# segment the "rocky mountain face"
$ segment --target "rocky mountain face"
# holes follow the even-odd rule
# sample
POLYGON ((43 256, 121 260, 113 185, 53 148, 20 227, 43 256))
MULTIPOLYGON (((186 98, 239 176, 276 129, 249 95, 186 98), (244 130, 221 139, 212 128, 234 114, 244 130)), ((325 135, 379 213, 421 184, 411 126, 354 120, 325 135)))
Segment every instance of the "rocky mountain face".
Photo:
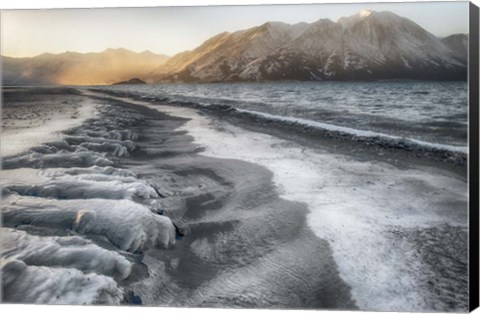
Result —
POLYGON ((407 79, 467 80, 467 65, 465 35, 453 35, 443 39, 437 38, 412 21, 389 12, 362 11, 355 15, 341 19, 336 22, 326 19, 322 19, 310 24, 302 23, 293 25, 277 22, 270 22, 257 27, 231 33, 222 33, 206 41, 196 49, 178 54, 152 71, 149 76, 152 81, 193 82, 287 80, 360 80, 407 79))
POLYGON ((137 53, 124 49, 108 49, 100 53, 85 53, 67 52, 59 54, 52 54, 46 53, 35 57, 27 58, 18 58, 2 57, 2 80, 4 85, 53 85, 57 84, 68 85, 94 85, 111 84, 115 82, 124 81, 136 77, 143 79, 150 73, 152 69, 157 67, 169 58, 164 55, 158 55, 148 51, 137 53))

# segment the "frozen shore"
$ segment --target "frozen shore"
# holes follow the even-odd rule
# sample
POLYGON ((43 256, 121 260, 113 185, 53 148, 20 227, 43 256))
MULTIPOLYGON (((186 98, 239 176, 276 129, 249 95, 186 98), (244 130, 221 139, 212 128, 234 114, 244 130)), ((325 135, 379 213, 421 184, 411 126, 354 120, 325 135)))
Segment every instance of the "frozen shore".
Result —
MULTIPOLYGON (((139 303, 153 305, 235 307, 391 310, 461 310, 466 308, 466 213, 466 183, 461 170, 438 162, 412 162, 409 166, 389 160, 392 154, 376 157, 368 151, 347 151, 347 144, 334 145, 298 140, 298 136, 257 123, 250 126, 241 121, 180 106, 167 106, 161 103, 83 91, 83 95, 75 94, 79 104, 96 103, 98 115, 67 131, 60 137, 16 155, 3 158, 2 182, 2 230, 8 243, 2 244, 2 268, 4 272, 4 301, 36 303, 139 303), (52 273, 52 286, 63 271, 71 272, 65 291, 33 291, 22 298, 26 282, 35 279, 48 268, 52 273), (49 254, 40 254, 47 245, 49 254), (74 291, 81 298, 70 298, 74 291), (93 256, 98 263, 89 263, 93 256)), ((38 95, 18 92, 17 97, 10 98, 12 109, 15 103, 38 95)), ((47 93, 54 103, 59 104, 71 94, 47 93)))
POLYGON ((1 148, 0 146, 1 157, 10 156, 23 152, 29 148, 41 145, 42 143, 55 141, 61 139, 62 136, 60 132, 80 125, 89 118, 93 118, 96 114, 96 108, 92 101, 79 96, 74 90, 64 89, 45 89, 39 88, 30 90, 14 88, 5 88, 2 90, 4 102, 2 109, 2 119, 1 148), (25 97, 25 101, 18 101, 18 98, 22 94, 30 94, 30 97, 25 97), (17 98, 14 102, 9 101, 13 98, 17 98), (51 98, 52 93, 56 96, 51 98))
POLYGON ((279 199, 268 170, 242 161, 209 158, 198 154, 203 149, 192 143, 193 137, 178 129, 188 120, 167 115, 151 108, 109 99, 87 98, 98 104, 99 116, 63 133, 61 140, 43 144, 20 154, 3 158, 2 183, 2 236, 4 284, 3 301, 8 302, 77 304, 82 303, 139 303, 151 305, 301 308, 357 308, 350 296, 349 287, 341 280, 328 243, 316 237, 305 223, 307 210, 304 205, 279 199), (50 281, 43 291, 28 286, 28 282, 44 280, 42 274, 49 273, 50 281))

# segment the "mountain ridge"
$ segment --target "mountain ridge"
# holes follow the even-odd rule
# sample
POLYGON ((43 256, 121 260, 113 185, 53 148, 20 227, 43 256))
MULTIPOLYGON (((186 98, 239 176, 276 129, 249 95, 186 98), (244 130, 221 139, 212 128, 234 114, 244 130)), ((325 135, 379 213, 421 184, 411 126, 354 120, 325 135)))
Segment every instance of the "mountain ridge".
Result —
POLYGON ((354 15, 341 18, 336 22, 326 19, 320 19, 312 23, 291 24, 271 22, 247 29, 231 33, 222 33, 221 37, 214 36, 196 48, 172 57, 164 64, 154 69, 150 75, 151 81, 168 82, 264 81, 291 80, 359 80, 404 79, 465 80, 467 63, 465 54, 458 54, 459 49, 467 50, 466 44, 462 47, 456 40, 458 48, 455 52, 452 46, 433 35, 412 21, 387 11, 362 11, 354 15), (210 52, 206 56, 203 51, 210 52), (171 66, 174 62, 178 67, 171 66))
POLYGON ((149 83, 162 82, 221 82, 297 80, 302 81, 335 80, 378 80, 401 79, 432 80, 467 80, 467 56, 468 34, 455 34, 442 38, 436 37, 414 22, 388 11, 362 10, 356 14, 333 21, 323 18, 311 23, 302 22, 293 24, 275 21, 233 32, 223 32, 211 37, 195 48, 168 57, 147 51, 135 53, 123 48, 107 49, 103 52, 82 54, 73 52, 58 54, 47 53, 31 58, 14 59, 3 56, 4 70, 2 78, 5 85, 38 84, 109 84, 137 77, 149 83))
POLYGON ((109 48, 101 52, 80 53, 76 52, 68 51, 56 54, 50 53, 45 53, 32 57, 17 58, 2 56, 2 81, 4 85, 106 85, 121 81, 129 80, 133 77, 145 78, 145 75, 150 72, 152 67, 155 67, 167 60, 168 56, 160 54, 155 54, 149 51, 137 53, 124 48, 109 48))

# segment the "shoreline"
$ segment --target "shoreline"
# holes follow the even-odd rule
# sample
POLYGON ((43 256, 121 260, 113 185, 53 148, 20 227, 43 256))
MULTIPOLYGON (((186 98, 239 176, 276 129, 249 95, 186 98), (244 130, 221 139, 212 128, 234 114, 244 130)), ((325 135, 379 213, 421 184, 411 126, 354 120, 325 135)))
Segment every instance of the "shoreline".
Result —
MULTIPOLYGON (((206 292, 202 290, 187 303, 177 296, 175 301, 170 300, 158 290, 155 298, 147 296, 151 283, 135 285, 134 291, 144 296, 146 303, 159 305, 159 299, 175 306, 188 306, 233 307, 250 305, 256 308, 335 308, 356 309, 349 295, 349 288, 339 277, 327 242, 314 236, 306 222, 307 211, 303 205, 282 200, 278 195, 271 181, 271 173, 263 167, 243 161, 202 156, 202 152, 182 127, 166 135, 164 130, 158 134, 149 132, 161 129, 163 124, 174 116, 151 107, 116 99, 112 101, 150 112, 150 117, 155 117, 154 112, 168 118, 153 122, 155 126, 144 125, 146 139, 140 136, 137 142, 141 150, 144 144, 146 151, 128 160, 136 166, 135 157, 143 161, 146 153, 149 164, 167 174, 167 182, 161 180, 149 171, 143 169, 139 176, 167 195, 163 202, 164 212, 186 235, 184 240, 178 242, 176 248, 170 252, 151 250, 145 259, 151 260, 151 268, 160 261, 164 262, 168 284, 162 288, 183 296, 192 287, 203 287, 206 283, 209 297, 204 301, 206 292), (234 285, 229 293, 225 292, 231 281, 214 275, 237 277, 239 281, 250 286, 251 282, 244 282, 245 272, 258 274, 259 267, 272 276, 285 278, 273 286, 269 284, 261 294, 270 294, 277 304, 264 303, 255 296, 238 299, 236 289, 242 288, 234 285), (288 256, 298 259, 301 254, 304 265, 293 264, 288 260, 270 266, 272 254, 284 259, 288 256), (305 286, 306 277, 294 274, 309 270, 311 282, 305 286), (205 254, 218 257, 223 256, 220 260, 201 261, 205 254), (157 167, 155 159, 158 154, 161 165, 157 167), (163 142, 160 148, 150 142, 163 142), (225 269, 230 269, 229 274, 222 275, 225 269), (216 298, 228 303, 217 303, 216 298), (322 291, 323 296, 319 297, 317 290, 322 291), (208 283, 213 280, 220 282, 214 284, 208 283), (283 287, 285 280, 291 283, 283 287), (285 267, 292 268, 285 273, 285 267), (225 297, 218 296, 226 293, 225 297)), ((261 280, 271 280, 262 276, 261 280)))
MULTIPOLYGON (((195 113, 189 108, 161 104, 161 102, 138 101, 128 100, 176 116, 191 119, 182 130, 194 136, 196 142, 206 149, 201 154, 206 156, 245 160, 265 167, 274 173, 274 180, 282 198, 307 204, 309 208, 308 222, 318 238, 325 239, 332 245, 335 259, 340 268, 341 277, 353 288, 354 298, 362 309, 387 309, 407 310, 444 309, 442 303, 446 296, 436 296, 429 300, 426 296, 432 293, 428 287, 421 291, 414 289, 418 285, 424 285, 429 281, 443 281, 447 278, 425 277, 426 268, 437 267, 425 265, 416 258, 405 256, 404 249, 416 251, 421 255, 428 254, 438 246, 445 245, 451 249, 450 239, 445 243, 430 242, 426 247, 415 241, 416 232, 429 234, 443 228, 442 222, 456 227, 447 232, 448 237, 463 237, 467 211, 465 192, 463 188, 466 180, 457 167, 451 167, 445 163, 429 162, 409 164, 412 159, 390 160, 388 155, 378 158, 368 150, 350 150, 343 146, 326 147, 317 142, 313 145, 304 145, 291 142, 291 133, 284 133, 282 137, 268 136, 269 132, 250 132, 248 127, 239 128, 231 125, 229 119, 218 119, 202 112, 195 113), (374 267, 388 267, 389 279, 379 279, 374 267), (392 304, 382 304, 388 300, 405 297, 411 300, 392 304), (363 256, 361 247, 368 247, 372 256, 363 256), (375 287, 376 293, 363 290, 364 285, 375 287), (400 285, 396 281, 399 276, 407 276, 400 285), (441 198, 436 191, 441 189, 447 192, 441 198), (381 260, 391 260, 391 264, 384 264, 381 260), (355 238, 349 238, 350 231, 355 234, 355 238), (356 260, 358 265, 351 265, 351 260, 356 260), (287 171, 293 165, 294 172, 287 171), (357 273, 362 267, 364 274, 357 273), (401 304, 411 304, 405 308, 401 304)), ((441 268, 448 267, 444 261, 437 260, 441 268)), ((456 244, 461 251, 464 246, 456 244)), ((455 254, 464 256, 461 252, 455 254)))
MULTIPOLYGON (((67 237, 73 231, 99 247, 126 258, 131 270, 121 270, 124 280, 117 280, 117 286, 125 291, 121 304, 136 304, 205 307, 353 309, 376 310, 433 310, 460 309, 464 307, 462 276, 453 282, 447 280, 463 275, 449 268, 450 258, 460 256, 456 270, 463 267, 465 223, 463 180, 461 173, 449 170, 445 163, 409 166, 407 159, 398 164, 384 156, 378 159, 368 150, 348 149, 348 142, 327 146, 334 141, 295 141, 296 135, 263 125, 256 130, 238 126, 230 120, 208 115, 189 108, 88 93, 81 97, 88 97, 101 104, 98 117, 66 132, 62 141, 45 144, 22 155, 4 159, 3 165, 10 173, 25 167, 43 169, 37 173, 42 177, 33 187, 13 182, 1 182, 4 191, 3 222, 6 229, 19 228, 30 234, 67 237), (436 291, 427 284, 432 281, 446 289, 436 291), (169 234, 157 234, 155 230, 168 230, 169 234), (436 255, 439 246, 446 251, 436 255), (44 183, 44 175, 52 180, 44 183), (42 213, 48 207, 48 216, 42 213)), ((118 291, 114 289, 110 292, 118 300, 118 291)))
POLYGON ((51 142, 61 140, 62 137, 60 133, 65 130, 82 125, 86 120, 92 118, 97 115, 96 109, 96 105, 78 96, 75 91, 70 88, 59 88, 41 89, 37 88, 29 89, 24 88, 10 89, 3 90, 4 105, 2 109, 2 138, 0 151, 2 158, 19 154, 32 147, 39 146, 45 142, 51 142), (25 93, 37 93, 35 98, 21 104, 20 108, 12 108, 8 107, 10 94, 20 90, 25 93), (52 100, 47 98, 49 96, 47 90, 56 94, 56 103, 52 103, 52 100), (8 121, 13 122, 7 125, 8 121))
MULTIPOLYGON (((231 107, 227 108, 220 106, 203 106, 188 102, 167 103, 167 106, 190 108, 217 119, 225 120, 234 125, 256 132, 264 133, 287 140, 292 140, 308 147, 326 150, 332 153, 348 155, 359 160, 369 160, 373 159, 391 164, 396 167, 411 169, 412 165, 422 167, 432 167, 444 170, 467 180, 467 162, 468 154, 442 151, 442 150, 417 150, 409 148, 408 145, 398 147, 380 143, 376 140, 362 137, 354 138, 330 131, 311 128, 298 124, 285 124, 279 121, 259 119, 235 110, 231 107)), ((121 97, 142 102, 146 102, 161 106, 166 104, 160 99, 146 99, 139 95, 133 95, 128 93, 115 91, 88 88, 86 89, 115 97, 121 97)))
MULTIPOLYGON (((101 149, 87 144, 95 139, 93 126, 112 125, 97 119, 106 119, 105 114, 136 120, 131 124, 126 124, 128 132, 135 135, 135 147, 127 155, 114 157, 107 150, 107 157, 114 160, 115 173, 123 169, 135 173, 136 180, 140 180, 157 191, 157 195, 135 201, 168 216, 185 236, 177 239, 175 247, 168 250, 154 247, 145 247, 138 253, 125 255, 133 268, 126 279, 117 283, 126 291, 124 302, 128 304, 137 303, 156 305, 274 308, 357 308, 350 297, 348 286, 340 279, 327 242, 314 236, 306 223, 306 210, 304 205, 279 199, 271 180, 271 173, 262 167, 242 161, 216 159, 199 155, 197 145, 192 144, 192 137, 178 128, 187 120, 170 116, 143 106, 112 101, 108 101, 108 107, 100 107, 100 115, 82 126, 66 132, 64 148, 80 145, 89 149, 101 149), (244 289, 249 290, 255 280, 258 292, 245 294, 244 289), (238 279, 235 283, 229 280, 232 276, 238 279), (80 139, 78 134, 91 134, 80 139)), ((123 200, 93 200, 97 182, 91 189, 78 184, 76 177, 99 176, 98 171, 105 173, 109 167, 92 168, 90 163, 73 161, 62 164, 69 169, 67 178, 75 180, 67 185, 55 173, 67 171, 58 169, 60 161, 25 164, 22 158, 5 158, 4 163, 10 171, 25 167, 41 168, 41 172, 53 175, 56 180, 46 187, 41 181, 35 187, 9 186, 8 182, 2 182, 3 188, 17 196, 13 203, 4 193, 3 224, 7 229, 20 228, 30 233, 43 235, 47 232, 62 236, 69 233, 69 225, 55 225, 41 217, 31 220, 28 208, 35 206, 42 211, 44 197, 55 197, 47 206, 65 211, 83 204, 83 209, 92 206, 109 206, 123 200)), ((123 255, 113 244, 98 235, 86 233, 88 229, 76 229, 86 238, 100 246, 123 255)), ((114 193, 108 185, 104 193, 114 193)), ((51 156, 49 152, 41 152, 42 156, 51 156)), ((43 145, 55 147, 57 142, 43 145)), ((94 165, 101 160, 92 160, 94 165)))

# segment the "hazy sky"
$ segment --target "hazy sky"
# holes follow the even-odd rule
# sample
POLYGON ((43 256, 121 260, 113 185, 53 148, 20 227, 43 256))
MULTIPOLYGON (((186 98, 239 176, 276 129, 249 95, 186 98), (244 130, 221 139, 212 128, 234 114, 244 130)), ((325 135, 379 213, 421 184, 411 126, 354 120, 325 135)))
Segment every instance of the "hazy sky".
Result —
POLYGON ((353 15, 363 9, 379 11, 387 10, 412 20, 437 36, 445 36, 454 33, 468 33, 468 2, 419 2, 415 3, 388 3, 380 4, 372 3, 256 6, 167 7, 147 8, 34 10, 1 11, 1 51, 3 55, 17 57, 34 56, 45 52, 58 53, 66 51, 89 52, 98 52, 110 48, 125 48, 139 52, 146 50, 169 55, 194 48, 210 37, 224 31, 234 31, 262 24, 267 21, 281 21, 289 23, 312 22, 322 18, 328 18, 334 21, 343 16, 353 15))

